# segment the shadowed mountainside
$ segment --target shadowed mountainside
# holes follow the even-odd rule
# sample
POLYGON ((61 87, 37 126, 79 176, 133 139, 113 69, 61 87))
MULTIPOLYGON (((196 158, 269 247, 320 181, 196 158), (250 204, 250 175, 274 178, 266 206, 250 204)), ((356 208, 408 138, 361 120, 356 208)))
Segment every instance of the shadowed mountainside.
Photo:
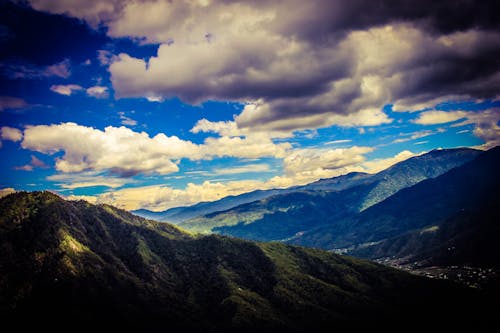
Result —
POLYGON ((482 152, 471 149, 448 149, 446 150, 435 150, 423 155, 410 158, 374 175, 359 173, 354 173, 339 177, 323 180, 295 189, 288 193, 276 195, 262 200, 235 207, 226 211, 214 213, 179 223, 183 228, 197 232, 207 233, 212 232, 249 239, 266 241, 273 240, 283 241, 300 235, 310 230, 344 220, 382 201, 402 189, 416 184, 426 179, 437 177, 454 168, 472 160, 482 152))
MULTIPOLYGON (((331 254, 323 251, 273 243, 259 243, 218 236, 193 236, 169 224, 149 221, 107 205, 96 206, 82 201, 66 201, 49 192, 14 193, 0 199, 0 315, 4 321, 15 321, 18 327, 27 322, 21 318, 29 318, 40 326, 67 323, 80 328, 97 324, 145 330, 155 328, 214 331, 234 329, 279 328, 294 331, 337 328, 345 325, 351 328, 360 326, 385 325, 401 320, 438 319, 444 321, 463 312, 472 313, 469 305, 478 301, 478 294, 441 281, 432 281, 369 262, 331 254)), ((484 312, 476 313, 485 321, 491 316, 484 312)))
MULTIPOLYGON (((436 259, 442 256, 437 249, 443 245, 446 249, 456 247, 456 252, 473 252, 478 249, 471 245, 483 243, 480 248, 489 249, 476 256, 476 260, 483 255, 483 259, 496 257, 498 250, 497 242, 492 240, 500 235, 498 227, 498 209, 500 202, 498 191, 500 187, 500 146, 485 152, 475 159, 436 178, 423 181, 409 188, 404 189, 380 203, 369 208, 357 215, 334 224, 327 225, 308 232, 290 241, 290 243, 319 247, 328 249, 347 248, 354 254, 366 256, 372 258, 387 256, 407 256, 412 255, 423 260, 424 247, 429 251, 436 250, 436 259)), ((428 252, 427 258, 432 262, 428 252)), ((452 250, 447 254, 452 255, 452 250)), ((455 261, 459 258, 455 256, 455 261)))

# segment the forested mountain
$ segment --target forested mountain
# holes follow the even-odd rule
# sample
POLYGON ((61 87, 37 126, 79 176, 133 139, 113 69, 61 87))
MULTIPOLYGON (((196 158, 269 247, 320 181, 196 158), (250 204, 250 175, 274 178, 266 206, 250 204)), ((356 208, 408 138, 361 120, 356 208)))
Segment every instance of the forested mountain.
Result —
MULTIPOLYGON (((468 242, 479 243, 483 240, 498 236, 498 214, 495 207, 499 207, 500 199, 498 192, 500 185, 500 146, 485 152, 474 160, 433 179, 428 179, 401 191, 381 202, 352 217, 311 230, 293 239, 289 243, 332 249, 345 248, 356 251, 351 253, 369 256, 414 255, 418 256, 426 245, 450 247, 457 240, 460 248, 469 247, 468 251, 475 251, 468 242), (410 245, 415 242, 420 244, 410 245)), ((496 242, 482 245, 496 248, 496 242)))
MULTIPOLYGON (((417 184, 423 180, 436 177, 477 157, 482 152, 471 149, 449 149, 447 150, 435 150, 423 155, 410 158, 376 174, 353 173, 335 178, 323 180, 257 201, 235 207, 225 211, 213 213, 182 222, 178 225, 189 230, 207 233, 212 232, 244 238, 264 241, 275 240, 283 241, 322 226, 335 224, 357 214, 362 211, 387 198, 404 188, 417 184)), ((307 243, 307 245, 325 245, 307 243)))
POLYGON ((209 236, 191 235, 169 224, 149 221, 108 205, 93 205, 83 201, 66 201, 48 192, 19 192, 0 199, 0 312, 4 325, 15 322, 17 328, 34 323, 39 327, 61 328, 70 325, 76 329, 103 327, 146 330, 151 329, 220 331, 234 329, 246 330, 262 328, 286 329, 290 331, 330 330, 344 326, 351 328, 378 324, 387 327, 399 321, 437 320, 443 322, 453 319, 456 324, 477 315, 483 322, 492 319, 491 314, 478 310, 479 294, 441 281, 428 280, 376 264, 315 250, 274 243, 258 243, 213 235, 209 236))

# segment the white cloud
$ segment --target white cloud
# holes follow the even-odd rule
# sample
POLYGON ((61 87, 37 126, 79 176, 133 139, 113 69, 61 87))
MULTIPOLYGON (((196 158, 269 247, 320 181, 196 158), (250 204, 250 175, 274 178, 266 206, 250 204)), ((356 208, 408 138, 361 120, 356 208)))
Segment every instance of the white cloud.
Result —
POLYGON ((19 129, 6 126, 2 126, 0 130, 0 136, 2 140, 7 140, 15 142, 22 140, 23 136, 22 132, 19 129))
POLYGON ((76 91, 82 90, 84 89, 80 86, 75 84, 71 84, 67 85, 52 85, 50 88, 50 90, 56 93, 67 96, 73 95, 71 94, 76 91))
POLYGON ((137 121, 131 118, 126 116, 124 112, 118 112, 118 114, 121 120, 121 124, 124 125, 131 126, 135 126, 137 125, 137 121))
POLYGON ((395 156, 383 159, 376 159, 364 162, 362 165, 363 171, 370 173, 376 173, 381 171, 395 164, 417 155, 409 151, 405 150, 395 155, 395 156))
POLYGON ((119 128, 108 126, 103 131, 89 127, 81 126, 74 123, 64 123, 57 125, 43 125, 27 127, 24 132, 23 148, 32 150, 47 154, 53 154, 59 151, 64 151, 64 156, 56 158, 56 169, 63 172, 80 172, 88 170, 100 171, 109 170, 114 173, 126 176, 141 173, 151 173, 166 174, 178 171, 178 166, 171 160, 183 157, 184 151, 190 152, 198 149, 194 144, 181 140, 176 137, 168 137, 163 134, 159 134, 151 138, 144 132, 138 133, 124 127, 119 128))
POLYGON ((446 123, 463 119, 463 121, 450 125, 453 127, 459 127, 467 125, 474 125, 473 134, 485 142, 480 148, 487 149, 500 145, 500 128, 498 124, 500 121, 500 108, 492 108, 490 109, 475 111, 429 111, 421 113, 414 123, 425 125, 446 123))
POLYGON ((415 155, 408 151, 404 151, 393 157, 371 161, 365 161, 361 155, 372 148, 354 147, 343 151, 337 150, 328 154, 328 158, 321 158, 322 151, 303 151, 299 153, 301 159, 307 159, 316 165, 316 170, 311 170, 307 163, 303 163, 304 169, 294 169, 287 175, 273 177, 265 181, 253 180, 243 180, 224 182, 205 181, 200 184, 189 183, 184 189, 177 189, 166 186, 147 186, 118 189, 107 192, 97 196, 71 196, 72 199, 83 199, 95 203, 108 203, 127 210, 143 208, 159 211, 174 207, 189 205, 204 201, 214 201, 230 195, 236 195, 259 189, 285 188, 296 185, 302 185, 323 177, 330 177, 353 171, 376 172, 415 155))
POLYGON ((325 149, 297 149, 284 158, 284 165, 285 175, 294 179, 294 182, 305 183, 322 178, 328 178, 341 175, 353 171, 361 171, 360 166, 365 160, 365 154, 374 150, 374 148, 368 147, 360 147, 354 146, 349 148, 325 149))
POLYGON ((213 156, 222 157, 255 158, 269 156, 277 158, 281 158, 286 156, 287 152, 292 146, 288 143, 282 143, 276 144, 266 135, 250 135, 244 138, 236 137, 228 137, 226 136, 217 138, 211 137, 205 139, 204 144, 200 146, 201 151, 203 155, 208 157, 213 156))
POLYGON ((63 172, 101 171, 108 170, 113 173, 125 176, 132 176, 140 173, 147 174, 167 174, 179 171, 177 164, 172 161, 187 158, 193 160, 210 159, 214 157, 230 157, 249 158, 272 157, 280 158, 285 156, 291 145, 287 143, 275 144, 268 136, 256 134, 245 137, 209 137, 200 145, 187 141, 182 140, 175 136, 169 137, 162 133, 150 137, 146 132, 137 132, 125 127, 106 127, 104 131, 72 123, 62 123, 58 125, 48 125, 28 126, 24 132, 23 148, 46 154, 53 154, 60 151, 64 152, 64 156, 56 158, 56 169, 63 172))
POLYGON ((431 111, 426 111, 419 114, 418 118, 414 120, 414 123, 422 125, 427 125, 442 124, 452 122, 461 119, 466 118, 469 112, 463 111, 443 111, 433 110, 431 111))
POLYGON ((94 86, 86 89, 86 92, 89 96, 100 99, 105 98, 107 98, 109 95, 108 88, 104 86, 94 86))

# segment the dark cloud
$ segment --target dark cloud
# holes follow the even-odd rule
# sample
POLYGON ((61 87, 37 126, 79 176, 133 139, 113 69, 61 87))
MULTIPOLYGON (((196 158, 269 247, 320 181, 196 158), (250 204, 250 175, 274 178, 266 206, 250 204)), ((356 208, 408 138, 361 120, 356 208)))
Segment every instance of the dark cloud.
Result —
POLYGON ((92 1, 92 7, 81 11, 82 1, 68 4, 43 0, 32 0, 35 8, 55 13, 67 13, 87 21, 94 26, 96 18, 107 17, 101 23, 107 26, 109 35, 113 37, 130 37, 145 43, 160 43, 157 56, 147 61, 124 54, 115 56, 109 68, 115 94, 118 98, 133 97, 163 98, 176 96, 190 103, 198 103, 208 100, 228 100, 255 103, 236 118, 240 127, 265 127, 269 129, 296 129, 327 126, 334 124, 372 124, 388 122, 380 110, 387 103, 424 102, 444 98, 495 98, 500 81, 500 4, 496 1, 411 1, 367 0, 337 1, 327 0, 305 1, 215 1, 206 7, 194 2, 159 2, 141 1, 121 4, 92 1), (365 120, 357 122, 347 117, 354 115, 365 120), (147 13, 157 13, 158 20, 147 13))

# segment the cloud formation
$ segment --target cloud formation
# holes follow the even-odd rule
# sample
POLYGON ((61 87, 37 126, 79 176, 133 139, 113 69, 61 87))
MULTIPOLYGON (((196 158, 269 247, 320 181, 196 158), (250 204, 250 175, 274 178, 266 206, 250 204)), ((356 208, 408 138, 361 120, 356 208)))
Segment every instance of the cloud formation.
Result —
POLYGON ((28 103, 24 100, 20 98, 8 96, 0 96, 0 111, 11 109, 20 109, 24 108, 28 106, 28 103))
POLYGON ((23 136, 22 132, 19 129, 6 126, 4 126, 0 128, 0 137, 2 140, 6 140, 16 142, 22 140, 23 136))
POLYGON ((74 84, 70 84, 68 85, 52 85, 50 88, 50 90, 56 93, 67 96, 70 96, 74 93, 72 92, 83 90, 83 88, 79 85, 74 84))
POLYGON ((365 160, 365 154, 373 151, 375 148, 354 146, 349 148, 325 149, 297 149, 284 158, 284 165, 285 175, 293 178, 298 181, 305 182, 322 178, 328 178, 338 176, 353 171, 362 171, 361 165, 365 160))
POLYGON ((420 113, 417 119, 414 120, 414 123, 422 125, 427 125, 442 124, 452 122, 461 119, 465 118, 469 113, 465 111, 445 111, 431 110, 433 111, 428 111, 420 113))
POLYGON ((414 122, 421 125, 428 125, 449 123, 463 119, 463 121, 451 125, 455 127, 470 125, 474 126, 473 134, 485 142, 480 148, 487 149, 500 145, 500 128, 499 124, 500 120, 500 108, 492 108, 487 110, 475 111, 440 111, 436 110, 421 112, 414 122))
POLYGON ((57 174, 47 177, 47 180, 52 181, 62 188, 67 189, 73 189, 89 187, 102 186, 112 188, 118 188, 124 185, 130 183, 134 182, 130 180, 125 178, 118 177, 114 177, 107 175, 101 175, 95 172, 81 172, 83 173, 69 174, 57 174))
POLYGON ((25 165, 15 167, 16 170, 31 171, 32 171, 36 168, 40 168, 44 169, 48 168, 48 165, 44 164, 46 163, 44 162, 35 156, 33 155, 31 155, 31 162, 25 165))
POLYGON ((67 59, 55 64, 43 67, 36 66, 31 64, 18 64, 14 63, 8 64, 0 64, 0 72, 3 72, 4 75, 12 79, 39 79, 52 77, 67 78, 71 75, 71 70, 70 61, 67 59))
POLYGON ((109 95, 108 88, 104 86, 93 86, 86 89, 86 91, 87 95, 98 99, 107 98, 109 95))
MULTIPOLYGON (((105 203, 129 210, 144 208, 159 211, 174 207, 190 205, 203 201, 214 201, 229 195, 236 195, 259 189, 285 188, 296 185, 302 185, 317 179, 321 172, 310 172, 311 168, 307 166, 305 170, 294 169, 288 175, 276 176, 264 181, 256 180, 241 180, 224 182, 205 181, 199 184, 189 183, 186 187, 181 189, 158 185, 133 187, 114 190, 95 196, 70 196, 69 199, 81 199, 96 203, 105 203)), ((404 151, 392 157, 366 162, 362 156, 363 152, 370 148, 356 147, 351 149, 335 150, 328 153, 329 157, 321 161, 317 161, 322 153, 310 151, 300 153, 303 159, 308 158, 316 163, 316 170, 323 170, 323 176, 339 175, 343 171, 354 171, 377 172, 414 155, 408 151, 404 151), (337 174, 335 174, 335 167, 339 167, 337 174)))
POLYGON ((157 55, 149 59, 136 58, 128 54, 105 55, 116 97, 142 97, 158 99, 176 96, 191 103, 199 103, 206 100, 232 100, 249 104, 235 120, 240 129, 292 130, 332 126, 372 126, 391 122, 381 107, 393 102, 396 110, 415 110, 416 106, 429 107, 441 98, 463 99, 492 98, 499 93, 496 89, 500 84, 500 42, 498 4, 494 1, 477 2, 473 1, 420 1, 417 6, 411 1, 368 0, 364 1, 261 1, 257 2, 237 1, 92 1, 90 5, 83 1, 57 2, 46 0, 30 0, 33 8, 54 13, 65 13, 85 20, 95 27, 99 23, 108 26, 108 36, 133 38, 141 43, 159 43, 157 55))
POLYGON ((63 157, 57 157, 55 165, 57 170, 65 173, 89 171, 106 171, 125 177, 141 174, 158 174, 162 175, 176 172, 180 169, 174 161, 184 158, 193 160, 210 159, 214 157, 231 157, 248 158, 271 157, 284 157, 287 150, 291 148, 290 144, 286 143, 275 144, 269 137, 257 134, 244 137, 234 137, 224 136, 206 138, 203 144, 195 144, 189 141, 182 140, 175 136, 167 136, 161 132, 153 137, 144 132, 137 132, 125 127, 115 127, 109 126, 102 130, 71 123, 63 123, 56 125, 46 125, 28 126, 24 131, 24 138, 21 144, 23 148, 46 154, 53 154, 59 152, 64 152, 63 157))

